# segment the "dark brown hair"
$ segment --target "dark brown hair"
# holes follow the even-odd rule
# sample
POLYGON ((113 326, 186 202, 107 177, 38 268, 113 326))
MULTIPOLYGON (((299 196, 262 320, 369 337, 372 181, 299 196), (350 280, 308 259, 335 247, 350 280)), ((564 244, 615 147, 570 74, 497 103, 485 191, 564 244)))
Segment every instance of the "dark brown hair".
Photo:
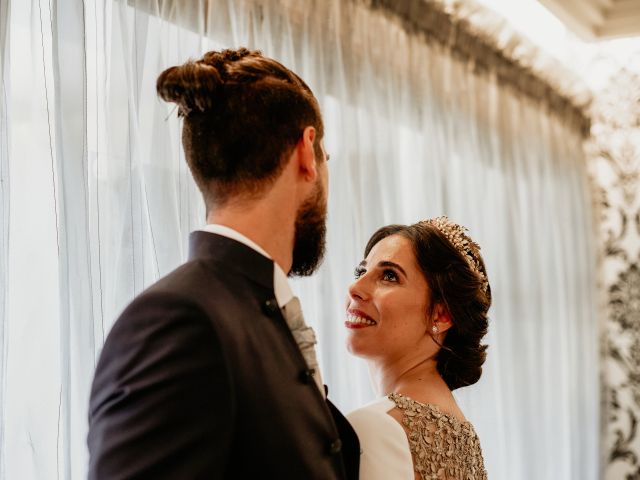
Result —
MULTIPOLYGON (((474 384, 479 380, 486 357, 487 346, 480 343, 488 331, 488 311, 491 304, 491 290, 478 273, 474 272, 461 254, 437 228, 424 222, 412 225, 391 225, 380 228, 372 236, 365 247, 365 258, 378 242, 391 235, 401 235, 411 242, 416 260, 430 288, 430 293, 428 317, 431 318, 437 305, 442 305, 451 315, 453 326, 446 332, 445 339, 437 356, 437 369, 451 390, 474 384)), ((486 269, 478 248, 470 242, 469 251, 479 265, 486 278, 486 269)))
POLYGON ((182 140, 187 161, 197 184, 204 195, 207 206, 224 204, 230 197, 239 193, 257 196, 278 177, 285 165, 284 160, 292 151, 307 126, 316 128, 316 156, 319 143, 323 136, 323 124, 318 104, 310 89, 301 78, 278 62, 263 56, 260 52, 241 48, 237 50, 210 51, 200 59, 166 69, 157 80, 157 93, 164 101, 176 103, 184 120, 182 140))

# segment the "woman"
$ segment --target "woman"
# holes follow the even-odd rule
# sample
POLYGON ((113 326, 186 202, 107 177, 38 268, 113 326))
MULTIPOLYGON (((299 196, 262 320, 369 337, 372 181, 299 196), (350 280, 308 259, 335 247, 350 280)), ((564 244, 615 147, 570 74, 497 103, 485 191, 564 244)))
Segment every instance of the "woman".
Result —
POLYGON ((472 425, 465 419, 452 394, 452 390, 478 382, 487 346, 480 343, 488 328, 487 314, 491 301, 491 292, 479 247, 466 235, 465 229, 443 216, 408 226, 394 225, 383 227, 373 234, 365 249, 365 258, 355 270, 356 281, 350 286, 347 307, 348 348, 350 352, 367 360, 374 382, 383 398, 354 412, 348 417, 359 436, 362 450, 360 480, 454 480, 479 480, 487 478, 478 438, 472 425))

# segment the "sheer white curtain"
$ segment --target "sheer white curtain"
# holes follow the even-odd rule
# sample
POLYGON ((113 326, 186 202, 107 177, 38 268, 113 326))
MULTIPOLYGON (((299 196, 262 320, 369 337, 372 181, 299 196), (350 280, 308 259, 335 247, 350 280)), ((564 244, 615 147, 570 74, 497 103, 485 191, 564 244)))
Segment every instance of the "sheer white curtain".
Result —
POLYGON ((86 471, 86 414, 92 371, 106 333, 124 305, 143 288, 185 260, 188 234, 204 222, 204 207, 185 166, 180 143, 180 125, 174 111, 155 97, 155 79, 161 70, 214 48, 245 45, 277 58, 307 80, 321 102, 327 128, 326 144, 331 156, 330 211, 327 258, 318 276, 296 282, 309 321, 319 332, 324 377, 337 404, 346 412, 374 398, 364 363, 349 356, 344 349, 344 297, 367 238, 378 226, 445 214, 468 227, 482 247, 494 293, 487 365, 481 382, 457 395, 481 436, 490 479, 596 479, 598 472, 598 387, 591 216, 580 135, 555 114, 453 58, 449 52, 403 30, 395 21, 356 3, 337 0, 295 2, 291 0, 229 1, 0 0, 0 436, 0 478, 83 478, 86 471))

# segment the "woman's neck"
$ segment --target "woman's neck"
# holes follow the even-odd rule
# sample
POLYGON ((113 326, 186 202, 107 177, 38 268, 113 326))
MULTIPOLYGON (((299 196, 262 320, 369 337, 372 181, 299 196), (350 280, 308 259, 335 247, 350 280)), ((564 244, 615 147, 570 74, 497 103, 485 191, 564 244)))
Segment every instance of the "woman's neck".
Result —
POLYGON ((443 412, 454 416, 461 421, 466 421, 464 414, 460 409, 451 391, 437 369, 437 360, 432 357, 426 359, 392 363, 381 361, 369 361, 369 368, 374 384, 378 390, 378 394, 386 396, 392 393, 399 393, 420 403, 436 405, 443 412))
POLYGON ((423 403, 436 403, 452 397, 451 392, 437 370, 437 360, 432 357, 426 359, 398 361, 393 363, 382 361, 369 361, 369 368, 372 379, 380 395, 387 395, 391 393, 401 393, 423 403))

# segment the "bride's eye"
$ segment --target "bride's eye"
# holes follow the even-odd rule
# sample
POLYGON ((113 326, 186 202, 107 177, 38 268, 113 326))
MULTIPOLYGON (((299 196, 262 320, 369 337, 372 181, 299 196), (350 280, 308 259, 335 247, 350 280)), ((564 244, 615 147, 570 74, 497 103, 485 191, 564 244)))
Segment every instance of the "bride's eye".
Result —
POLYGON ((367 270, 360 266, 359 266, 354 269, 354 277, 356 280, 360 278, 366 271, 367 270))
POLYGON ((385 269, 382 275, 382 279, 386 281, 396 282, 398 281, 398 277, 395 271, 390 269, 385 269))

